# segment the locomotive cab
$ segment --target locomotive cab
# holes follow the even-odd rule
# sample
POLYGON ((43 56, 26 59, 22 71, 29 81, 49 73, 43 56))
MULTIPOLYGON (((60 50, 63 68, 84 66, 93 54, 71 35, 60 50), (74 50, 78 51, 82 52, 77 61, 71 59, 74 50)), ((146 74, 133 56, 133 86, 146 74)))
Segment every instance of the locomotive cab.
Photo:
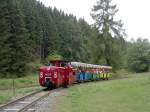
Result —
POLYGON ((50 66, 61 67, 68 67, 69 65, 70 64, 66 61, 58 60, 54 60, 56 61, 50 61, 50 66))
POLYGON ((70 67, 68 62, 66 61, 60 60, 56 60, 54 61, 50 61, 50 62, 49 66, 42 67, 40 68, 39 79, 40 85, 46 87, 51 88, 49 89, 61 86, 67 87, 67 86, 69 83, 69 75, 70 67))

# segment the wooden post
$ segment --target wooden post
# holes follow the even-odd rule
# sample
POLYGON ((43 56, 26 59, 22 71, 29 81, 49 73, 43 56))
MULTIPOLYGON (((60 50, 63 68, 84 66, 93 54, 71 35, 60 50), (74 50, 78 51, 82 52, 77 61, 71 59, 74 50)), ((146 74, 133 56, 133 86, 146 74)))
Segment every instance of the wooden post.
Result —
POLYGON ((12 87, 13 91, 13 96, 15 96, 15 78, 13 78, 12 83, 13 89, 12 87))

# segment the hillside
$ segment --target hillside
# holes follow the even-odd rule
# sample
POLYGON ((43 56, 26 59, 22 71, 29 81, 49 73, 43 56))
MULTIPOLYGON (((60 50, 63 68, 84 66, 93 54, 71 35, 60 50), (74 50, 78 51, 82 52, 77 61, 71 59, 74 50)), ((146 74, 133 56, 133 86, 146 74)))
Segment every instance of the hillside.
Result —
POLYGON ((111 1, 107 2, 107 0, 105 0, 93 7, 91 16, 95 22, 91 25, 82 18, 78 19, 72 14, 68 14, 63 11, 56 8, 47 7, 43 4, 37 0, 2 0, 0 3, 0 61, 1 59, 0 68, 0 77, 21 77, 30 73, 36 70, 30 70, 38 65, 34 62, 39 62, 39 65, 48 63, 48 57, 52 55, 58 55, 62 56, 65 60, 72 61, 76 61, 94 64, 107 65, 112 66, 114 71, 120 69, 129 69, 135 72, 146 72, 149 70, 150 58, 150 42, 146 39, 138 39, 132 42, 127 42, 125 39, 125 31, 123 27, 123 22, 120 20, 116 20, 114 19, 118 11, 117 5, 113 5, 111 1), (108 10, 106 14, 103 14, 104 9, 108 10), (33 63, 33 67, 31 63, 33 63))

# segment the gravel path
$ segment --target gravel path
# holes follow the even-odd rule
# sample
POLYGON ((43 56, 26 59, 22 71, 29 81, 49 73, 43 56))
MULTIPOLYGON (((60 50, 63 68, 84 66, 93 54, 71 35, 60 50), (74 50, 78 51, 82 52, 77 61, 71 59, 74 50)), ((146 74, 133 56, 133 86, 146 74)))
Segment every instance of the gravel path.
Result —
POLYGON ((54 112, 55 111, 55 107, 57 104, 56 103, 59 97, 64 96, 65 93, 66 95, 67 89, 57 89, 59 90, 55 90, 51 93, 50 94, 49 96, 43 99, 37 103, 29 109, 29 112, 31 111, 32 112, 54 112))

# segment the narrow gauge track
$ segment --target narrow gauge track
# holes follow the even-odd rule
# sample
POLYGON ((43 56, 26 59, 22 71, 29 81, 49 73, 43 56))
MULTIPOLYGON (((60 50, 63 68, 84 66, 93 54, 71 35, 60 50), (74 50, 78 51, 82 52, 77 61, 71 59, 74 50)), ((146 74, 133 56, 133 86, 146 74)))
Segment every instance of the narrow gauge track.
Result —
POLYGON ((30 94, 20 98, 14 101, 8 103, 4 105, 0 106, 0 112, 25 112, 29 111, 30 112, 34 111, 34 109, 30 109, 31 106, 32 108, 32 105, 36 104, 36 103, 46 97, 50 94, 50 91, 46 91, 41 90, 34 92, 30 94))

